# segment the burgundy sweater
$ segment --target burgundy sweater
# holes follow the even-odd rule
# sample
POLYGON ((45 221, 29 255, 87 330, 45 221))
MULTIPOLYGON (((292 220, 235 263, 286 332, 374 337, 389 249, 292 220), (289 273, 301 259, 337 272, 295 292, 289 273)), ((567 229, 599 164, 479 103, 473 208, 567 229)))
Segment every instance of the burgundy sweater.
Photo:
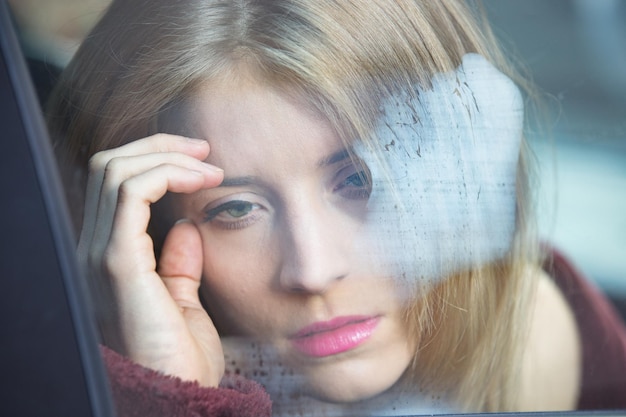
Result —
MULTIPOLYGON (((236 375, 225 376, 219 388, 204 388, 193 382, 186 382, 174 377, 167 376, 136 364, 103 346, 102 353, 108 371, 114 399, 120 417, 231 417, 262 417, 271 415, 271 401, 264 389, 255 382, 236 375)), ((574 312, 581 336, 583 361, 581 394, 578 409, 626 409, 626 327, 614 309, 600 292, 588 282, 582 276, 560 253, 553 251, 544 266, 566 298, 574 312)))
POLYGON ((593 285, 583 278, 582 274, 559 252, 553 250, 544 265, 544 269, 550 274, 566 298, 574 313, 582 341, 582 383, 578 405, 579 410, 604 409, 626 409, 626 326, 614 308, 600 292, 593 285))
POLYGON ((264 417, 271 416, 271 403, 269 396, 261 386, 255 382, 236 375, 224 377, 219 388, 200 387, 196 382, 183 381, 178 378, 165 375, 138 365, 106 347, 101 347, 102 353, 109 376, 114 401, 120 417, 264 417))

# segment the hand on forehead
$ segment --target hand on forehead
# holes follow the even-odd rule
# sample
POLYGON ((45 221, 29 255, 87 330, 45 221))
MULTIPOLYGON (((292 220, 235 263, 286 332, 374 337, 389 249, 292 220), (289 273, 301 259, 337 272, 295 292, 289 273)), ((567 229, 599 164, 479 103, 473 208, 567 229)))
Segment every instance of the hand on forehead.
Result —
POLYGON ((391 97, 384 103, 373 149, 360 144, 355 152, 371 170, 372 192, 368 204, 368 218, 358 242, 359 254, 409 284, 437 280, 463 269, 501 258, 509 251, 515 230, 516 204, 516 173, 522 135, 523 105, 521 94, 512 81, 479 55, 467 54, 456 71, 437 74, 432 78, 432 88, 403 93, 391 97))

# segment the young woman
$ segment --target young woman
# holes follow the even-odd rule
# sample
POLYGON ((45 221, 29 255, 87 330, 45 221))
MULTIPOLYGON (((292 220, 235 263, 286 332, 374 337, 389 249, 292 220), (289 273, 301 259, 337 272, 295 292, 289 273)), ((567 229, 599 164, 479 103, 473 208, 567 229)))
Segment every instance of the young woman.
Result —
POLYGON ((270 395, 274 414, 356 415, 469 410, 573 409, 581 397, 582 342, 575 311, 540 265, 539 247, 532 233, 527 162, 522 135, 523 101, 492 41, 488 29, 463 2, 369 1, 303 1, 115 0, 67 68, 48 109, 51 130, 58 139, 73 190, 86 190, 78 254, 95 292, 105 345, 103 350, 121 415, 261 415, 270 411, 265 391, 248 379, 258 380, 270 395))

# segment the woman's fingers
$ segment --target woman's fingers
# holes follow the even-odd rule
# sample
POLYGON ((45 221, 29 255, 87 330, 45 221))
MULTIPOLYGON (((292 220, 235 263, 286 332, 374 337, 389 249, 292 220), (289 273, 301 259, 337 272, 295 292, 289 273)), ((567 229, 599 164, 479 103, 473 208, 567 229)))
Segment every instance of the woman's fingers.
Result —
POLYGON ((159 273, 170 295, 181 311, 186 324, 199 349, 207 360, 207 368, 204 375, 206 380, 202 382, 206 385, 214 386, 218 384, 224 372, 224 356, 220 339, 216 329, 200 302, 198 292, 200 286, 203 263, 202 241, 199 231, 190 221, 183 220, 177 223, 170 231, 165 241, 159 263, 159 273))
POLYGON ((79 258, 99 287, 99 304, 102 310, 101 321, 108 343, 142 365, 188 380, 196 380, 202 385, 217 386, 224 372, 224 358, 218 334, 199 300, 198 293, 202 271, 202 242, 195 226, 190 223, 181 223, 174 227, 165 242, 162 252, 160 272, 157 268, 152 239, 147 232, 150 215, 150 205, 163 197, 167 192, 190 193, 218 185, 224 177, 221 170, 203 162, 210 152, 207 142, 168 135, 156 135, 118 148, 98 153, 91 160, 84 223, 79 244, 79 258))
POLYGON ((181 220, 171 229, 165 240, 160 258, 158 271, 173 299, 182 307, 202 308, 199 299, 198 291, 202 274, 203 260, 202 242, 200 234, 196 227, 189 220, 181 220))
POLYGON ((162 251, 160 276, 157 269, 152 240, 147 231, 151 213, 150 206, 168 192, 189 193, 218 185, 223 179, 223 171, 203 162, 209 154, 208 143, 169 135, 156 135, 94 156, 90 162, 90 172, 83 230, 79 244, 79 259, 104 291, 97 292, 104 298, 101 303, 113 313, 102 318, 116 348, 141 364, 189 380, 198 380, 202 385, 216 386, 223 375, 224 361, 220 341, 212 322, 200 304, 198 292, 202 270, 202 243, 197 229, 190 223, 177 224, 168 236, 162 251))
POLYGON ((125 145, 102 152, 103 153, 112 155, 112 157, 137 155, 149 153, 156 153, 179 152, 186 153, 199 159, 203 159, 208 155, 209 149, 208 142, 203 139, 190 138, 182 136, 163 133, 159 133, 151 136, 133 141, 125 145))
POLYGON ((139 268, 136 274, 155 270, 152 242, 146 231, 150 217, 150 204, 156 202, 168 191, 179 193, 191 193, 206 187, 214 182, 214 174, 207 171, 196 171, 174 165, 160 165, 126 180, 120 184, 112 224, 102 223, 101 228, 104 234, 110 228, 110 239, 101 238, 91 246, 97 257, 99 245, 103 245, 109 255, 113 252, 121 259, 132 258, 127 260, 131 263, 123 266, 127 274, 129 268, 139 268), (148 263, 139 263, 150 260, 148 263))
POLYGON ((135 156, 157 153, 168 153, 172 152, 185 154, 199 160, 204 160, 208 155, 210 149, 207 141, 199 139, 192 139, 174 135, 162 134, 158 134, 150 137, 138 140, 117 148, 99 152, 92 157, 89 162, 89 175, 87 187, 87 198, 85 206, 85 214, 95 214, 97 210, 100 192, 106 169, 110 161, 116 158, 135 156))
MULTIPOLYGON (((205 156, 206 152, 192 152, 195 156, 178 152, 155 153, 132 155, 138 148, 129 146, 132 152, 122 152, 118 149, 105 152, 96 159, 101 162, 92 162, 93 166, 101 166, 91 173, 84 222, 79 243, 79 258, 88 269, 98 269, 99 258, 109 242, 113 220, 118 207, 119 195, 126 197, 134 195, 141 200, 140 204, 149 204, 157 200, 167 191, 180 192, 192 192, 204 187, 212 187, 220 183, 223 177, 222 171, 195 158, 205 156), (153 175, 145 174, 158 168, 159 172, 164 173, 165 183, 153 175), (153 186, 157 187, 156 197, 150 197, 148 193, 154 194, 153 186), (163 188, 163 184, 172 184, 169 188, 163 188)), ((149 219, 149 211, 144 208, 135 213, 134 221, 146 226, 149 219)), ((149 148, 144 141, 141 150, 164 149, 156 144, 149 148)), ((177 149, 183 150, 184 146, 177 149)))
MULTIPOLYGON (((191 139, 173 135, 159 134, 150 137, 135 141, 121 147, 97 153, 91 159, 89 163, 89 172, 83 222, 79 244, 79 257, 83 258, 89 250, 98 221, 110 222, 113 216, 102 212, 103 203, 111 206, 110 199, 102 201, 103 185, 107 174, 113 178, 118 177, 118 183, 123 180, 122 175, 118 174, 119 168, 123 164, 110 164, 114 160, 118 161, 131 157, 154 154, 163 156, 169 154, 180 154, 192 159, 200 161, 206 158, 209 152, 209 145, 205 140, 191 139)), ((141 165, 140 161, 134 160, 126 164, 127 170, 125 174, 127 177, 148 169, 145 163, 141 165)), ((151 161, 152 166, 156 165, 157 161, 151 161)), ((114 187, 113 181, 108 182, 114 187)))
MULTIPOLYGON (((189 193, 204 188, 215 186, 221 182, 223 175, 221 171, 205 163, 182 154, 170 153, 166 154, 152 154, 130 157, 114 158, 108 165, 102 186, 96 216, 92 223, 90 232, 85 231, 85 237, 90 237, 92 241, 91 245, 96 252, 100 251, 108 242, 111 227, 115 214, 120 208, 120 198, 128 199, 137 196, 136 203, 146 205, 153 203, 163 196, 166 191, 189 193)), ((134 216, 136 221, 147 225, 149 211, 140 208, 145 217, 134 216)))

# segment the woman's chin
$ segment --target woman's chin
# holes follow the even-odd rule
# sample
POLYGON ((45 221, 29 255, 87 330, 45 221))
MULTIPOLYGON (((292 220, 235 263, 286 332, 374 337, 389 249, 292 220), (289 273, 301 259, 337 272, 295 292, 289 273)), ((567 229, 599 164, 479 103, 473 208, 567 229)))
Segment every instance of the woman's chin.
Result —
POLYGON ((312 415, 312 410, 315 410, 314 415, 321 415, 336 416, 350 414, 361 409, 369 403, 371 398, 376 398, 376 393, 372 394, 368 394, 365 390, 360 392, 356 390, 345 387, 339 387, 335 384, 331 384, 338 389, 335 390, 325 387, 321 389, 308 388, 304 389, 298 394, 287 395, 273 396, 273 403, 272 407, 274 416, 312 415))
POLYGON ((326 377, 320 380, 314 378, 308 380, 303 388, 303 394, 316 400, 340 405, 344 404, 362 402, 374 398, 389 390, 397 381, 401 376, 393 377, 383 375, 366 377, 359 375, 351 375, 344 372, 338 372, 332 377, 326 377))
POLYGON ((336 404, 345 404, 359 402, 367 400, 379 395, 382 391, 375 389, 367 389, 359 387, 341 387, 334 391, 328 389, 312 390, 309 395, 313 398, 320 401, 336 404))
POLYGON ((301 387, 300 392, 305 395, 324 402, 339 404, 362 402, 376 397, 390 390, 401 379, 410 363, 412 349, 405 343, 388 343, 381 349, 366 349, 362 351, 348 352, 346 356, 340 355, 336 358, 329 358, 319 361, 312 361, 303 366, 304 364, 294 365, 295 374, 300 376, 301 387), (385 359, 391 357, 395 360, 385 359))

